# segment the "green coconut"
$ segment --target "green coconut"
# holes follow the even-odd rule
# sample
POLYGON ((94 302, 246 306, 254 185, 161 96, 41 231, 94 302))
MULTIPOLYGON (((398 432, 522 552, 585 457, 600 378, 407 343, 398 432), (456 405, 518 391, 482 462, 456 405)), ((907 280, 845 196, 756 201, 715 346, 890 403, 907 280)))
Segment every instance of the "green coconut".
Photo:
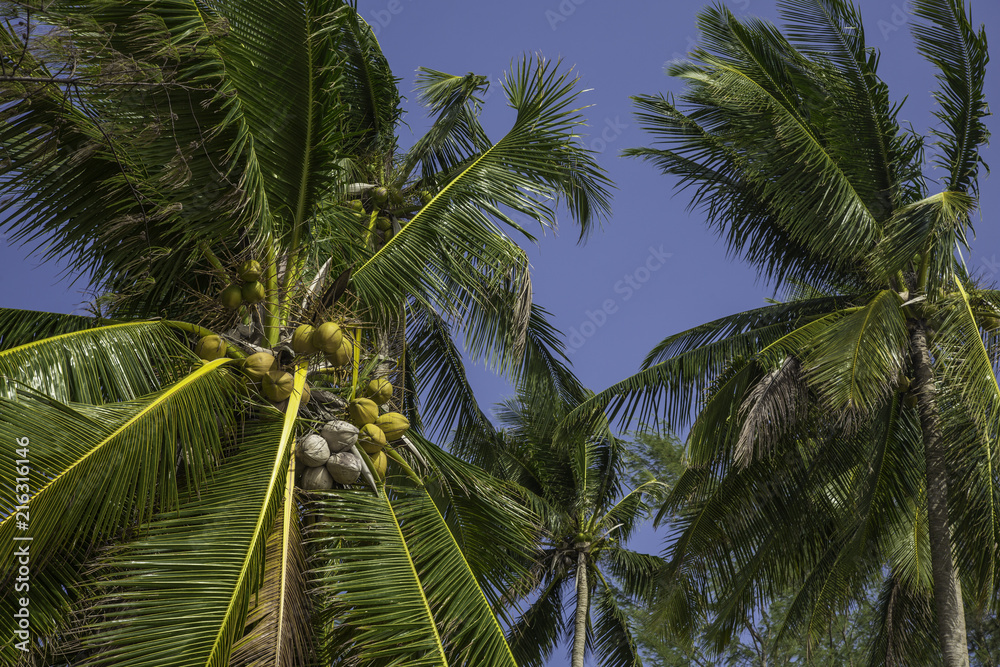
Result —
POLYGON ((406 417, 397 412, 390 412, 380 416, 375 420, 374 424, 382 430, 389 441, 397 440, 409 429, 410 425, 406 417))
POLYGON ((350 402, 347 409, 351 422, 360 428, 367 424, 374 423, 378 416, 378 407, 372 400, 365 398, 360 398, 350 402))
POLYGON ((379 453, 387 444, 387 438, 381 429, 374 424, 367 424, 360 428, 358 443, 370 456, 379 453))
POLYGON ((347 203, 348 207, 355 211, 360 212, 364 212, 364 207, 362 201, 358 199, 353 199, 355 200, 351 200, 347 203))
POLYGON ((386 205, 389 199, 389 191, 387 188, 379 186, 371 190, 371 197, 374 204, 380 208, 386 205))
POLYGON ((331 364, 335 366, 344 366, 350 364, 353 359, 353 346, 347 338, 345 337, 337 351, 331 354, 325 354, 325 359, 331 364))
POLYGON ((340 347, 343 340, 343 332, 337 324, 332 322, 325 322, 314 330, 311 341, 313 346, 319 350, 327 354, 335 353, 340 347))
POLYGON ((220 336, 212 334, 201 338, 197 343, 195 349, 196 354, 202 359, 206 361, 210 361, 218 359, 226 355, 227 345, 220 336))
POLYGON ((240 280, 247 282, 257 281, 262 273, 262 268, 259 262, 255 260, 247 260, 240 265, 238 272, 240 280))
POLYGON ((377 454, 371 457, 373 470, 376 476, 380 479, 384 479, 387 471, 388 458, 385 451, 379 451, 377 454))
POLYGON ((241 286, 233 284, 226 287, 220 294, 219 299, 225 308, 232 310, 238 309, 243 303, 242 291, 241 286))
POLYGON ((903 392, 908 391, 911 385, 911 381, 909 377, 902 373, 899 374, 898 381, 898 391, 903 392))
POLYGON ((393 387, 391 383, 384 378, 377 378, 368 382, 363 395, 368 398, 372 399, 377 405, 382 405, 391 400, 393 393, 393 387))
POLYGON ((433 198, 433 193, 427 190, 421 190, 419 193, 419 198, 421 205, 426 206, 433 198))
POLYGON ((274 356, 268 352, 258 352, 247 357, 243 363, 243 369, 245 373, 255 380, 260 380, 269 372, 277 369, 277 362, 274 356))
POLYGON ((390 229, 383 232, 383 240, 384 242, 388 242, 395 235, 394 230, 390 229))
POLYGON ((904 401, 905 405, 909 408, 916 408, 918 403, 917 396, 914 394, 910 393, 905 396, 904 401))
POLYGON ((306 355, 313 354, 318 351, 312 341, 315 330, 311 325, 303 324, 296 328, 291 337, 291 347, 297 354, 306 355))
POLYGON ((241 292, 242 299, 244 303, 251 304, 257 303, 264 300, 266 296, 266 290, 264 286, 261 282, 255 280, 247 282, 242 285, 241 292))
POLYGON ((294 386, 294 377, 289 373, 278 370, 270 371, 262 377, 262 387, 263 393, 268 400, 275 402, 284 401, 290 397, 294 386))
POLYGON ((390 218, 386 216, 379 216, 376 220, 376 228, 381 231, 386 231, 392 229, 392 222, 390 218))

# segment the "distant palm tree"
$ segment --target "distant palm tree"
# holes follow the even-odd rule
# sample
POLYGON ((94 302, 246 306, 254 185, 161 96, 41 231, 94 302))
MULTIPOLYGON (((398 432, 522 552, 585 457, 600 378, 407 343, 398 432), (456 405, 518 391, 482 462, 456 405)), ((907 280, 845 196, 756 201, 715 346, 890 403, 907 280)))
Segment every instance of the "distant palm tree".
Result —
MULTIPOLYGON (((490 605, 518 574, 491 554, 523 551, 528 535, 497 527, 518 524, 524 511, 503 499, 504 485, 419 438, 422 418, 439 425, 456 406, 474 404, 453 340, 453 327, 467 336, 473 354, 492 358, 516 380, 547 364, 553 341, 541 311, 532 308, 526 255, 506 232, 525 233, 513 216, 550 224, 558 201, 566 202, 584 235, 607 209, 606 179, 577 140, 576 84, 553 63, 528 58, 515 63, 503 89, 517 116, 509 133, 492 142, 477 121, 485 79, 423 70, 418 94, 435 116, 429 133, 403 154, 395 144, 401 113, 396 82, 375 38, 352 4, 337 1, 72 3, 58 1, 16 15, 0 29, 0 146, 0 210, 14 239, 47 243, 47 253, 65 258, 102 293, 95 318, 0 310, 0 426, 6 459, 26 461, 2 472, 0 539, 31 536, 30 659, 49 664, 303 665, 308 664, 515 664, 490 605), (386 376, 394 386, 390 406, 410 417, 413 447, 396 453, 384 481, 367 458, 372 489, 301 493, 295 482, 297 436, 336 416, 372 375, 386 376), (296 325, 343 322, 355 354, 344 367, 293 354, 287 343, 296 325), (236 370, 243 356, 270 350, 295 379, 288 403, 270 404, 236 370), (203 362, 190 349, 196 338, 220 333, 226 356, 203 362), (304 525, 350 507, 350 520, 304 525), (307 377, 315 398, 302 408, 307 377)), ((4 595, 1 624, 5 665, 22 658, 14 598, 4 595)), ((0 561, 4 590, 14 590, 15 558, 8 549, 0 561)))
POLYGON ((705 45, 669 70, 688 84, 679 102, 656 95, 636 98, 642 124, 657 137, 658 146, 627 151, 678 177, 735 254, 741 255, 787 294, 786 301, 716 320, 664 339, 646 358, 643 370, 584 403, 581 411, 604 405, 646 415, 664 406, 671 425, 683 424, 697 408, 688 443, 689 467, 661 512, 678 531, 671 541, 673 620, 682 630, 698 612, 696 600, 710 599, 715 641, 725 642, 761 602, 792 585, 799 586, 786 622, 821 622, 872 583, 882 584, 882 625, 871 664, 932 664, 934 642, 948 667, 969 664, 963 607, 998 609, 1000 498, 1000 392, 994 375, 1000 292, 977 287, 961 261, 978 199, 979 146, 987 140, 983 84, 987 55, 984 31, 975 31, 961 0, 916 0, 913 29, 919 51, 939 69, 937 166, 945 176, 939 188, 923 176, 924 140, 901 127, 886 86, 877 76, 878 53, 866 44, 859 10, 844 0, 784 0, 779 6, 787 25, 784 34, 759 19, 739 19, 722 7, 703 10, 699 23, 705 45))
POLYGON ((508 477, 526 489, 529 505, 538 516, 538 549, 520 586, 514 587, 515 595, 531 600, 530 605, 513 623, 508 637, 519 665, 543 665, 561 639, 572 638, 571 666, 582 667, 589 651, 600 665, 630 666, 641 664, 630 622, 612 583, 617 583, 628 597, 644 596, 650 590, 663 563, 659 558, 625 549, 624 544, 648 515, 647 498, 662 486, 656 479, 649 479, 633 489, 623 488, 629 472, 623 444, 606 429, 606 424, 583 432, 560 432, 560 420, 577 404, 550 392, 542 399, 538 388, 530 394, 520 391, 517 396, 502 403, 496 414, 502 429, 498 435, 501 465, 508 477), (572 609, 573 624, 567 625, 566 610, 572 609), (570 608, 569 595, 575 600, 570 608))

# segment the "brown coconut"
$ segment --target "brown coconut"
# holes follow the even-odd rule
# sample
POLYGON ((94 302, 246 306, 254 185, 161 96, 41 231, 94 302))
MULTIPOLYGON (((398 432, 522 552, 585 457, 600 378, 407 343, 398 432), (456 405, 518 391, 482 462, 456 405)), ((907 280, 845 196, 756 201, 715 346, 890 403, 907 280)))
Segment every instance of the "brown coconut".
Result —
POLYGON ((308 468, 303 475, 302 484, 302 488, 309 490, 327 490, 333 488, 333 478, 327 470, 325 464, 320 466, 308 468))
POLYGON ((325 423, 321 431, 322 436, 329 446, 330 451, 334 453, 344 451, 348 451, 357 443, 359 435, 359 429, 348 422, 340 420, 336 420, 325 423))
POLYGON ((361 475, 362 461, 351 452, 346 451, 332 454, 325 465, 328 472, 336 483, 347 485, 355 483, 361 475))
POLYGON ((317 434, 309 434, 300 439, 297 444, 296 451, 297 458, 305 465, 312 467, 324 465, 329 458, 331 453, 328 445, 326 439, 317 434))

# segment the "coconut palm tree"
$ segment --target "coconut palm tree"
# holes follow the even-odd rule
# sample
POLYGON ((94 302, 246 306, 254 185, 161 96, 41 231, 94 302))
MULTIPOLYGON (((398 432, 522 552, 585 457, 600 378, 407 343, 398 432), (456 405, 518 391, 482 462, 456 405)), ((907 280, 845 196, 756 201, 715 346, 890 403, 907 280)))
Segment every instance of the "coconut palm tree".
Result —
POLYGON ((571 637, 571 665, 581 667, 588 652, 600 665, 630 666, 642 664, 623 604, 622 592, 632 601, 647 594, 663 564, 659 558, 629 550, 623 545, 648 516, 647 500, 663 486, 656 479, 647 479, 631 490, 625 487, 629 470, 622 442, 607 430, 607 423, 582 431, 563 432, 558 429, 560 421, 585 395, 577 384, 575 399, 536 386, 529 394, 522 386, 516 396, 500 404, 495 414, 502 429, 492 438, 497 472, 523 487, 528 506, 537 517, 536 547, 524 577, 507 593, 512 600, 523 598, 532 602, 513 622, 508 635, 519 665, 543 665, 560 641, 571 637))
POLYGON ((867 45, 858 8, 842 0, 782 0, 784 32, 758 19, 739 19, 720 6, 699 15, 704 44, 669 72, 687 83, 682 97, 638 96, 639 117, 658 145, 628 151, 678 178, 735 255, 742 256, 787 295, 782 302, 720 319, 668 337, 646 357, 641 372, 610 388, 580 410, 607 404, 613 415, 647 414, 664 406, 671 425, 692 424, 687 444, 690 467, 661 512, 678 530, 668 548, 674 577, 668 592, 678 630, 690 627, 697 610, 691 601, 711 599, 714 637, 724 643, 759 603, 794 583, 799 589, 786 622, 820 623, 870 583, 881 585, 883 627, 872 663, 968 665, 963 606, 997 609, 998 410, 1000 397, 994 373, 998 292, 978 286, 961 264, 977 203, 978 147, 986 140, 984 86, 987 43, 960 0, 915 1, 913 32, 919 51, 939 69, 938 120, 931 143, 943 180, 933 183, 923 175, 924 139, 901 127, 886 86, 877 76, 878 52, 867 45))
MULTIPOLYGON (((371 30, 348 2, 320 1, 193 3, 158 0, 152 3, 60 2, 24 9, 0 30, 3 162, 0 171, 4 225, 15 239, 38 243, 88 277, 100 295, 93 318, 0 310, 1 430, 21 463, 3 473, 0 532, 7 541, 30 536, 30 633, 18 625, 19 600, 4 596, 4 661, 85 664, 484 664, 515 664, 492 609, 519 572, 500 558, 528 548, 523 508, 504 500, 506 485, 442 452, 421 437, 423 416, 434 421, 454 406, 473 404, 452 334, 459 328, 474 355, 490 358, 517 380, 550 365, 553 339, 541 311, 532 308, 526 258, 509 233, 530 235, 513 216, 551 225, 556 203, 566 203, 584 235, 607 209, 606 180, 577 140, 576 85, 554 62, 518 60, 503 85, 517 118, 507 135, 490 141, 478 121, 484 78, 423 71, 419 94, 435 118, 427 135, 405 153, 395 143, 401 113, 396 82, 371 30), (365 464, 366 490, 303 491, 301 436, 336 418, 376 375, 390 380, 394 392, 384 407, 404 413, 412 427, 405 447, 382 450, 394 463, 354 448, 365 464), (291 335, 299 325, 343 324, 337 351, 311 357, 291 335), (247 381, 244 357, 275 356, 260 385, 247 381), (421 411, 420 396, 451 403, 421 411)), ((3 557, 3 585, 13 588, 17 574, 10 552, 3 557)))

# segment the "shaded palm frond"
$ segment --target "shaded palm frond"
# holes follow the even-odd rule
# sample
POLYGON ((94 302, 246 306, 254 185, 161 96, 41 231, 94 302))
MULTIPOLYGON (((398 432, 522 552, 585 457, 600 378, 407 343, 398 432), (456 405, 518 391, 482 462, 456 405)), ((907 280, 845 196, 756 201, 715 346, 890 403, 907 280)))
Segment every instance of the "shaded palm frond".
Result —
POLYGON ((486 599, 444 519, 424 488, 394 488, 392 494, 349 491, 320 495, 314 508, 327 518, 308 537, 314 555, 312 560, 328 623, 336 624, 323 648, 326 655, 342 660, 362 657, 369 664, 447 665, 452 664, 516 664, 486 599))

